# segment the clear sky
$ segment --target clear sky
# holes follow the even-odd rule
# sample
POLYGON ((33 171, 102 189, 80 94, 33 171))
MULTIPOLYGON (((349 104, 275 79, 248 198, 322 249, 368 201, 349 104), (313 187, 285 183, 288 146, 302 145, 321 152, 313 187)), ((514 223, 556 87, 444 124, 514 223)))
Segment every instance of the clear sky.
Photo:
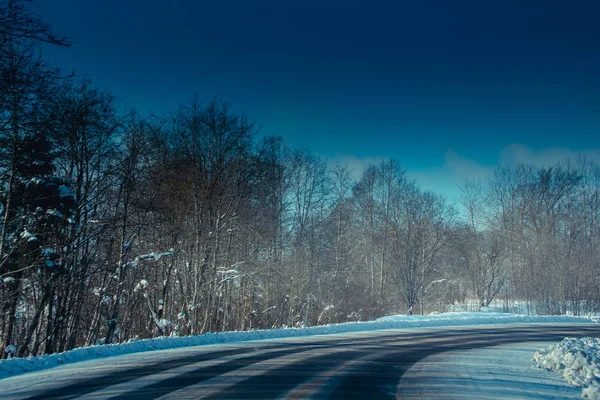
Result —
POLYGON ((217 95, 260 124, 262 134, 283 136, 289 145, 306 147, 334 162, 345 162, 359 170, 363 164, 386 157, 395 158, 426 188, 454 195, 454 185, 467 176, 485 176, 497 163, 505 160, 530 161, 541 165, 582 152, 600 161, 600 1, 510 0, 395 0, 318 0, 196 0, 37 0, 35 6, 42 18, 74 43, 70 49, 47 49, 48 58, 111 91, 121 103, 144 112, 164 112, 190 100, 194 93, 207 100, 217 95))

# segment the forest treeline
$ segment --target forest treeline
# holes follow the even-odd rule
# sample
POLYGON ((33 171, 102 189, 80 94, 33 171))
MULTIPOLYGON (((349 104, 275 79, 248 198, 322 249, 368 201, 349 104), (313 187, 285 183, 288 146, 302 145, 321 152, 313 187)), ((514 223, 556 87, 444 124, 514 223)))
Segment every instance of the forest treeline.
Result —
POLYGON ((543 168, 519 164, 500 165, 488 180, 464 182, 461 201, 453 204, 440 195, 421 190, 396 160, 388 160, 354 173, 344 166, 330 167, 325 160, 304 149, 289 148, 280 137, 262 137, 252 120, 219 99, 205 101, 195 98, 166 115, 150 116, 118 111, 111 94, 48 64, 42 57, 42 45, 69 45, 32 13, 27 0, 0 0, 0 357, 56 353, 81 346, 168 335, 310 325, 370 319, 391 313, 442 311, 446 305, 473 299, 485 307, 495 298, 524 301, 538 314, 599 312, 600 168, 593 162, 582 158, 543 168))

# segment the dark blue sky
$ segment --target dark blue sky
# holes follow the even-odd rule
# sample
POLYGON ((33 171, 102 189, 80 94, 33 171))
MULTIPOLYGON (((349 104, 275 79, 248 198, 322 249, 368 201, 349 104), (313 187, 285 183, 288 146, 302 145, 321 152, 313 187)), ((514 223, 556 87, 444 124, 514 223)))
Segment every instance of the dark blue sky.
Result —
POLYGON ((217 95, 256 120, 264 134, 283 136, 290 145, 306 147, 332 160, 346 162, 355 167, 382 157, 396 158, 428 188, 451 193, 450 184, 470 174, 484 176, 495 163, 507 159, 542 163, 583 152, 593 157, 600 156, 600 1, 445 1, 355 1, 306 1, 81 0, 37 0, 36 9, 58 32, 71 38, 74 44, 71 49, 47 49, 48 57, 67 69, 72 69, 112 92, 125 105, 162 114, 189 100, 194 93, 207 100, 217 95))

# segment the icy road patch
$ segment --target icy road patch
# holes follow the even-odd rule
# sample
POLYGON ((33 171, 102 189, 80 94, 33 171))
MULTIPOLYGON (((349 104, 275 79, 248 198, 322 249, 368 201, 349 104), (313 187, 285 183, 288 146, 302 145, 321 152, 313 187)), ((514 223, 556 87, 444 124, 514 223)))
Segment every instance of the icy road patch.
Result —
POLYGON ((550 370, 563 377, 572 385, 583 388, 582 393, 583 397, 600 400, 600 339, 596 338, 587 337, 585 338, 566 338, 559 343, 550 345, 547 349, 536 352, 533 357, 535 362, 538 367, 550 370))
POLYGON ((95 346, 76 349, 62 353, 22 359, 0 360, 0 379, 24 373, 52 368, 61 365, 119 355, 203 345, 228 343, 267 339, 274 339, 379 330, 474 325, 492 324, 553 323, 593 323, 590 319, 567 316, 529 316, 513 314, 493 313, 460 313, 456 312, 426 316, 417 316, 398 315, 381 318, 375 321, 334 324, 304 328, 296 328, 217 333, 209 333, 201 335, 184 337, 165 337, 135 341, 119 344, 95 346))

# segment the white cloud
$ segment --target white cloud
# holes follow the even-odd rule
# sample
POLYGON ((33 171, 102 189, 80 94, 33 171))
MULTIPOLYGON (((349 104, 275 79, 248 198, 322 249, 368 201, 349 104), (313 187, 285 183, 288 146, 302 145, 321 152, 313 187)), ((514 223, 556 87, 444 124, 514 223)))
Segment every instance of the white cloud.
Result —
POLYGON ((451 173, 451 175, 462 180, 471 179, 482 179, 491 176, 493 172, 493 167, 485 166, 473 160, 462 157, 454 150, 449 150, 445 156, 445 167, 447 167, 451 173))
POLYGON ((521 144, 513 144, 506 147, 500 154, 500 163, 509 162, 531 164, 537 167, 545 167, 562 162, 568 159, 575 161, 578 157, 583 156, 594 161, 600 161, 600 149, 591 149, 580 151, 573 150, 569 148, 549 148, 538 150, 533 150, 521 144))
POLYGON ((462 157, 455 150, 449 150, 446 154, 444 163, 441 167, 430 168, 418 171, 408 171, 410 176, 414 178, 422 189, 441 194, 450 198, 455 198, 460 194, 459 185, 468 179, 485 179, 493 174, 494 167, 483 165, 474 160, 462 157))
POLYGON ((353 155, 347 154, 338 154, 333 157, 327 157, 327 162, 330 168, 337 165, 346 166, 350 169, 351 175, 354 179, 359 179, 361 176, 364 169, 369 165, 377 165, 386 160, 390 157, 380 156, 376 156, 358 157, 353 155))
MULTIPOLYGON (((418 170, 407 168, 408 176, 415 179, 422 189, 441 194, 453 200, 457 199, 460 194, 459 185, 468 179, 479 179, 484 180, 493 176, 496 164, 483 164, 475 160, 461 156, 457 151, 451 149, 446 152, 443 165, 418 170)), ((533 150, 522 144, 512 144, 499 151, 497 163, 511 162, 532 164, 537 167, 546 167, 570 159, 575 161, 580 155, 600 163, 600 149, 591 149, 580 151, 567 148, 548 148, 537 150, 533 150)), ((333 157, 328 157, 327 161, 330 167, 337 165, 346 165, 351 169, 352 175, 355 179, 360 178, 363 169, 370 164, 376 165, 389 158, 382 156, 359 157, 347 154, 340 154, 333 157)), ((399 163, 405 167, 400 158, 399 163)))

